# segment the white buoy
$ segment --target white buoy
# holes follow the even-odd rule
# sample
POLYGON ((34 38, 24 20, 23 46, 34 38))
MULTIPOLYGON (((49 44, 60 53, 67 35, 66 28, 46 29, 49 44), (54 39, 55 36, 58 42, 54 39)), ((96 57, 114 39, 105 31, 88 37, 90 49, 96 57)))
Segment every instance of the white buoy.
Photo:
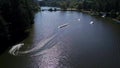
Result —
POLYGON ((93 20, 92 22, 91 20, 90 24, 94 24, 93 20))
POLYGON ((77 20, 80 21, 80 19, 77 20))

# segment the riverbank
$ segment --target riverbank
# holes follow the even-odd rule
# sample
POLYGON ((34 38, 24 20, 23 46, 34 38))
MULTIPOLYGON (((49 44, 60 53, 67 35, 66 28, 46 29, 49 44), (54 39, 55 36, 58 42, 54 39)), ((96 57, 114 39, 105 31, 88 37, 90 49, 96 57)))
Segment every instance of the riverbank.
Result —
POLYGON ((79 11, 85 13, 86 13, 93 16, 98 16, 104 18, 110 18, 114 21, 120 23, 120 15, 119 15, 116 17, 113 18, 110 16, 111 15, 104 12, 94 12, 82 10, 83 11, 79 11))
POLYGON ((70 8, 64 9, 57 7, 41 7, 41 11, 79 11, 75 8, 70 8))
POLYGON ((77 11, 84 13, 86 13, 93 16, 98 16, 104 18, 110 18, 114 21, 120 23, 120 15, 118 15, 118 16, 113 18, 110 16, 113 16, 109 14, 104 12, 95 12, 82 10, 80 11, 78 9, 74 8, 61 9, 59 7, 59 9, 55 7, 47 9, 41 10, 42 11, 77 11))
POLYGON ((50 12, 55 11, 78 11, 84 13, 86 13, 93 16, 97 16, 105 18, 110 18, 117 22, 120 22, 120 17, 119 12, 114 13, 112 12, 107 12, 109 13, 103 12, 99 12, 89 11, 83 10, 79 10, 75 8, 68 8, 64 9, 57 7, 45 7, 45 9, 41 9, 41 11, 52 11, 50 12))
POLYGON ((120 23, 120 20, 113 18, 112 20, 117 22, 120 23))

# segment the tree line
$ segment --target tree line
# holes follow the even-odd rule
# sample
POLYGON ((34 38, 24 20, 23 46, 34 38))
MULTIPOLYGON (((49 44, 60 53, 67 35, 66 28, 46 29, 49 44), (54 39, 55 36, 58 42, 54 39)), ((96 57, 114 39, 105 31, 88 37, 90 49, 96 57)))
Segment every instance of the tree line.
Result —
POLYGON ((82 0, 84 1, 79 1, 77 9, 80 10, 84 10, 88 11, 95 12, 99 15, 101 13, 105 13, 107 17, 108 16, 114 18, 118 17, 119 19, 120 15, 120 0, 82 0))
POLYGON ((33 23, 34 14, 38 9, 38 8, 35 2, 32 1, 34 0, 0 0, 0 52, 4 51, 6 48, 22 40, 28 33, 30 28, 33 23))
POLYGON ((41 6, 50 6, 57 7, 61 7, 61 9, 66 10, 69 8, 71 8, 81 11, 89 11, 95 14, 96 15, 100 15, 104 13, 108 16, 114 18, 118 18, 120 21, 120 0, 44 0, 39 3, 41 6))

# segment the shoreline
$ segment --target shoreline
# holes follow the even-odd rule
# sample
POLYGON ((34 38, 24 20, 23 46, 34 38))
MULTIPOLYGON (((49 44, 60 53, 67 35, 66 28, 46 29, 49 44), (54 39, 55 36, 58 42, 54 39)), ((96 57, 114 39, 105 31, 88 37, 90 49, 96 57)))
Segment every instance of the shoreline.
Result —
POLYGON ((109 18, 116 22, 120 23, 120 20, 116 19, 118 18, 113 18, 109 16, 108 17, 104 16, 106 17, 101 17, 103 16, 98 13, 100 12, 93 13, 95 12, 87 11, 82 11, 80 12, 86 13, 93 16, 97 16, 103 18, 109 18))
MULTIPOLYGON (((96 16, 104 18, 110 18, 114 21, 120 23, 119 17, 118 20, 116 16, 116 18, 111 18, 113 17, 107 16, 108 15, 104 12, 95 12, 83 10, 79 10, 74 8, 60 9, 55 8, 51 8, 49 9, 41 9, 41 11, 51 11, 49 12, 56 11, 75 11, 79 12, 86 13, 92 16, 96 16)), ((118 14, 118 16, 119 16, 119 15, 118 14)))
POLYGON ((113 18, 112 19, 112 20, 119 23, 120 25, 120 20, 113 18))

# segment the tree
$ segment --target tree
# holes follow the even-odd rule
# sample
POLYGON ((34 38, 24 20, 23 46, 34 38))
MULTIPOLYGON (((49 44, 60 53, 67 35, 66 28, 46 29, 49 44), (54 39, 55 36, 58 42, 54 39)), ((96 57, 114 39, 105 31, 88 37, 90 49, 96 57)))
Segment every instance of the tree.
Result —
POLYGON ((67 8, 67 2, 63 1, 59 3, 61 8, 61 9, 66 10, 67 8))
MULTIPOLYGON (((25 36, 28 32, 27 30, 30 28, 33 22, 34 14, 35 11, 36 13, 37 9, 38 9, 36 4, 31 0, 0 0, 0 42, 1 40, 3 44, 4 41, 6 44, 5 46, 1 46, 3 49, 9 46, 7 44, 11 45, 16 43, 17 42, 21 41, 25 36)), ((1 47, 0 49, 1 51, 1 47)))

